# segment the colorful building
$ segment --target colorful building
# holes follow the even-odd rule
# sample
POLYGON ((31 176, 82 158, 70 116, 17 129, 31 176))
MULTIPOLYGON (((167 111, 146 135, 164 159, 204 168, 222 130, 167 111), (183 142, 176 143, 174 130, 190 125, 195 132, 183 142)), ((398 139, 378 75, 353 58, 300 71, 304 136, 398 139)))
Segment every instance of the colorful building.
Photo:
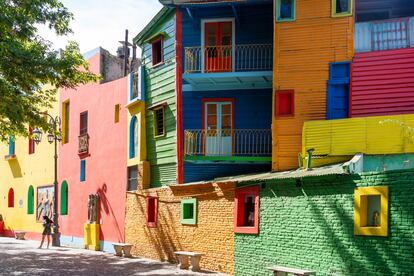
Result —
MULTIPOLYGON (((40 239, 43 230, 42 219, 42 215, 47 215, 52 218, 54 207, 54 190, 53 186, 54 178, 54 146, 48 142, 45 136, 38 145, 31 138, 16 137, 10 137, 9 143, 1 143, 0 148, 0 155, 2 159, 0 162, 0 173, 1 177, 0 194, 0 212, 4 221, 4 232, 0 234, 8 236, 13 236, 15 231, 26 231, 25 237, 29 239, 40 239)), ((58 115, 58 104, 56 100, 51 109, 47 110, 47 113, 54 117, 58 115)), ((28 127, 28 133, 30 134, 32 129, 28 127)), ((48 121, 48 116, 44 118, 48 121)))
POLYGON ((60 182, 60 189, 67 188, 67 213, 60 213, 60 221, 61 241, 62 245, 84 246, 84 225, 88 220, 88 199, 90 194, 99 194, 99 214, 97 234, 100 244, 95 245, 94 249, 113 250, 111 242, 124 242, 125 194, 127 184, 126 169, 127 143, 127 113, 125 109, 127 102, 127 95, 128 77, 124 77, 123 60, 113 56, 100 47, 84 55, 90 65, 90 70, 103 76, 100 82, 80 86, 75 89, 65 89, 60 91, 60 110, 62 121, 62 143, 59 149, 60 154, 58 175, 60 182))

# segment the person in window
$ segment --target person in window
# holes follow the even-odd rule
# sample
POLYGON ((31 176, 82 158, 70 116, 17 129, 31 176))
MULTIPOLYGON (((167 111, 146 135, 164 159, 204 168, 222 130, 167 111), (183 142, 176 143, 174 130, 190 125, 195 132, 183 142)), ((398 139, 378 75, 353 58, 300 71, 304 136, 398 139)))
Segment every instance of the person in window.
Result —
POLYGON ((252 196, 247 196, 245 200, 244 219, 244 226, 254 226, 254 213, 255 209, 254 202, 254 197, 252 196))
POLYGON ((47 215, 43 216, 43 225, 44 229, 42 233, 42 238, 41 243, 39 247, 39 249, 41 249, 43 245, 46 235, 47 237, 47 249, 49 248, 50 242, 50 237, 52 233, 52 224, 54 223, 47 215))

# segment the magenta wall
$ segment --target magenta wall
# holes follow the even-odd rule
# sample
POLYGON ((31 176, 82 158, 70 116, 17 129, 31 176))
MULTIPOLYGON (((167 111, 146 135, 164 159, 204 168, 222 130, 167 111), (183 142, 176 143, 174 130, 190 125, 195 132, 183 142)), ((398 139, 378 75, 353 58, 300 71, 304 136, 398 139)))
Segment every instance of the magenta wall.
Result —
POLYGON ((388 115, 414 113, 414 48, 364 53, 356 54, 352 65, 351 74, 351 96, 350 113, 351 117, 356 117, 388 115))
MULTIPOLYGON (((69 142, 60 146, 59 151, 59 185, 65 179, 68 184, 68 215, 60 216, 60 223, 62 236, 83 238, 83 226, 87 219, 87 209, 88 195, 92 193, 99 193, 101 201, 100 209, 101 225, 101 234, 100 239, 106 241, 124 241, 124 228, 126 185, 127 180, 126 171, 127 142, 126 111, 124 107, 127 102, 127 79, 124 78, 104 84, 91 84, 79 87, 75 90, 62 90, 60 96, 60 110, 63 102, 70 99, 70 119, 69 142), (89 155, 81 157, 86 161, 86 178, 85 182, 80 182, 80 162, 81 158, 78 154, 78 139, 80 123, 80 113, 88 110, 89 155), (114 122, 115 104, 120 104, 121 109, 118 123, 114 122)), ((99 53, 89 59, 92 71, 99 72, 100 60, 99 53)))

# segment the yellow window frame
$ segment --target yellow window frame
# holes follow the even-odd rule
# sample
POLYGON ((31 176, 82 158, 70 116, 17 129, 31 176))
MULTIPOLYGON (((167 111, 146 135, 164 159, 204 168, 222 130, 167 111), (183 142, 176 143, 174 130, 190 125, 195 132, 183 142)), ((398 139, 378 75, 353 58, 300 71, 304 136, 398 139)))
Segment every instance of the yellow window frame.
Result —
POLYGON ((164 106, 160 106, 162 107, 155 108, 151 111, 153 111, 153 116, 154 124, 153 122, 154 130, 154 137, 156 138, 163 137, 166 135, 165 124, 165 110, 164 106), (163 115, 162 122, 163 126, 163 130, 162 134, 159 134, 157 130, 158 130, 158 124, 157 111, 160 111, 158 110, 162 110, 163 115))
POLYGON ((336 13, 337 4, 337 0, 331 0, 331 16, 334 17, 340 17, 351 16, 353 13, 353 0, 348 0, 349 11, 340 13, 336 13))
POLYGON ((354 216, 354 234, 364 236, 388 236, 388 204, 389 196, 388 198, 389 191, 388 186, 379 186, 375 187, 359 187, 355 189, 354 216), (362 226, 366 225, 367 217, 368 206, 367 199, 368 196, 379 196, 380 196, 381 211, 380 212, 380 226, 362 226))
POLYGON ((70 100, 65 100, 67 101, 62 102, 62 107, 61 105, 62 111, 61 109, 62 116, 61 120, 62 126, 61 125, 62 140, 61 144, 65 144, 69 142, 69 125, 67 125, 67 121, 70 117, 70 114, 68 114, 67 113, 67 107, 69 104, 69 113, 70 113, 70 100))

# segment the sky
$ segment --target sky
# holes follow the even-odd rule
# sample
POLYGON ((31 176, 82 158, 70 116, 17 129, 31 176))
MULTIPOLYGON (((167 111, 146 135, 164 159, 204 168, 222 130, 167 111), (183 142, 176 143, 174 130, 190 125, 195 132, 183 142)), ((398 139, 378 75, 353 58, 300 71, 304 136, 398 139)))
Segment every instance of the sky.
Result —
POLYGON ((146 26, 162 7, 158 0, 64 0, 60 1, 73 13, 75 18, 71 23, 71 27, 75 34, 64 37, 58 37, 45 26, 40 26, 37 33, 44 38, 52 42, 55 49, 64 48, 68 40, 73 40, 79 42, 81 53, 84 53, 100 46, 114 54, 116 53, 116 49, 121 45, 118 41, 124 40, 125 36, 125 29, 129 30, 129 42, 146 26))

